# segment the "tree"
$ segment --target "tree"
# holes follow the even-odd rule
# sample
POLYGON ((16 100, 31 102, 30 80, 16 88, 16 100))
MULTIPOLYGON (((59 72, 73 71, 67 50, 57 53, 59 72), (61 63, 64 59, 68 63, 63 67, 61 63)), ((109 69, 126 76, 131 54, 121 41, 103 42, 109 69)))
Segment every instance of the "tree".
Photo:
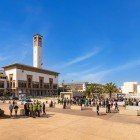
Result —
POLYGON ((4 97, 10 97, 11 95, 12 94, 8 91, 4 91, 3 94, 4 97))
POLYGON ((91 83, 93 84, 88 85, 87 89, 87 93, 91 95, 89 96, 92 96, 93 98, 94 94, 94 93, 98 93, 99 85, 95 83, 91 83))
POLYGON ((114 93, 118 92, 118 89, 116 85, 114 85, 116 84, 111 82, 106 84, 105 83, 104 90, 105 88, 105 92, 109 93, 109 97, 111 98, 112 97, 112 93, 114 93))
POLYGON ((87 87, 87 89, 84 93, 85 96, 89 98, 91 95, 90 91, 87 87))

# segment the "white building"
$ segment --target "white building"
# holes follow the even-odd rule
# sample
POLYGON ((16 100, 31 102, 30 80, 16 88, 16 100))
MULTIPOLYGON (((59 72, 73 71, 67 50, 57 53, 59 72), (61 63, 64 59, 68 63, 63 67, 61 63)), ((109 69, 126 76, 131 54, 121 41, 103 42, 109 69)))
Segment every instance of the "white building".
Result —
POLYGON ((140 84, 138 84, 137 87, 137 93, 140 94, 140 84))
POLYGON ((25 94, 28 96, 46 96, 57 95, 58 87, 58 77, 59 73, 53 71, 42 69, 42 64, 43 66, 42 59, 42 36, 38 34, 37 34, 33 36, 33 66, 26 65, 17 63, 2 67, 4 68, 4 71, 7 78, 4 80, 7 80, 7 87, 3 87, 5 88, 12 93, 13 93, 14 96, 18 96, 21 94, 25 94))
POLYGON ((136 94, 139 89, 137 88, 140 88, 138 85, 138 82, 124 82, 122 88, 121 86, 122 93, 129 94, 136 94))
POLYGON ((15 63, 17 64, 14 64, 3 67, 8 81, 7 85, 7 89, 12 92, 15 96, 19 96, 19 94, 25 94, 28 96, 48 96, 55 95, 57 94, 58 84, 58 75, 59 73, 47 70, 41 69, 26 65, 15 63))

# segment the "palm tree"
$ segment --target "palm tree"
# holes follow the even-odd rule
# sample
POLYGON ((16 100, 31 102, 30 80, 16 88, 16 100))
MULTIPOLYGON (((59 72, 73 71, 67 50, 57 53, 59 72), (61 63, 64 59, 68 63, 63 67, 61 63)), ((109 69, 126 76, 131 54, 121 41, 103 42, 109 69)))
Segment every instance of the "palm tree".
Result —
POLYGON ((94 93, 98 93, 98 84, 94 83, 93 83, 87 87, 87 91, 90 92, 90 96, 92 96, 93 98, 94 94, 94 93))
POLYGON ((109 83, 108 83, 104 86, 105 92, 109 93, 109 97, 111 98, 112 97, 112 93, 114 93, 118 92, 118 89, 116 85, 114 85, 116 84, 111 82, 109 83))
POLYGON ((88 99, 91 95, 89 94, 91 94, 89 89, 88 89, 84 92, 84 96, 88 97, 88 99))

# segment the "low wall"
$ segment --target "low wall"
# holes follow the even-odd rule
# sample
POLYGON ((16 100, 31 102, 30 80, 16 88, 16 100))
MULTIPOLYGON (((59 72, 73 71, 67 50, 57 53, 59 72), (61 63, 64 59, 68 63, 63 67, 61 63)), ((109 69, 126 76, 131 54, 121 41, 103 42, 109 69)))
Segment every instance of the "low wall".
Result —
POLYGON ((71 109, 74 110, 82 110, 82 107, 80 106, 75 105, 71 105, 71 109))
POLYGON ((135 111, 139 110, 140 112, 140 106, 126 106, 126 110, 135 110, 135 111))
POLYGON ((140 116, 140 111, 136 110, 129 110, 123 109, 119 111, 119 114, 124 115, 129 115, 136 116, 140 116))

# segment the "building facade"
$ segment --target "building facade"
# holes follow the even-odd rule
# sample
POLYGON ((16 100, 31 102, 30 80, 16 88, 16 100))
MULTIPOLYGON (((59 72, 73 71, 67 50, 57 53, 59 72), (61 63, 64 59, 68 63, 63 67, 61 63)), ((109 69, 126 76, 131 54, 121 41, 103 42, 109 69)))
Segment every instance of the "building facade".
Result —
POLYGON ((7 87, 8 91, 9 91, 14 94, 13 95, 17 97, 21 94, 25 94, 27 96, 48 96, 57 95, 58 87, 58 77, 59 73, 47 70, 41 69, 34 67, 26 65, 15 63, 17 64, 14 64, 3 67, 6 75, 7 77, 7 87))
POLYGON ((4 71, 0 71, 0 96, 2 96, 4 91, 6 91, 7 87, 7 76, 6 76, 4 71))
POLYGON ((89 82, 80 82, 78 83, 62 83, 63 89, 64 87, 66 91, 71 92, 73 91, 82 92, 86 91, 88 83, 89 82))
POLYGON ((129 94, 136 94, 138 91, 139 87, 138 84, 139 86, 138 82, 124 82, 122 88, 121 86, 122 93, 129 94))

